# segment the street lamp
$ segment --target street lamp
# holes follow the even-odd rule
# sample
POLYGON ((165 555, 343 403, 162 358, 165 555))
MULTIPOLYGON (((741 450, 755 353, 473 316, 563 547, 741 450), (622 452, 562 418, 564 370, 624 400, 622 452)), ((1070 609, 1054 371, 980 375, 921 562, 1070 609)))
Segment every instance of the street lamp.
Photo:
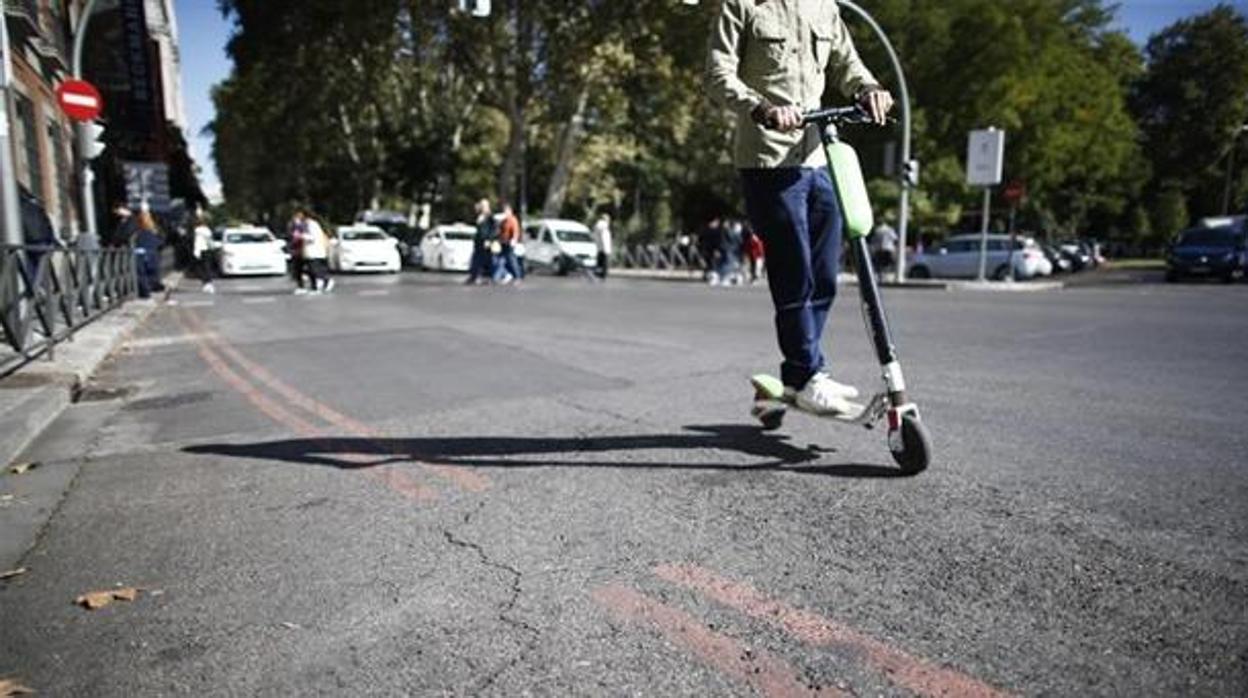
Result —
POLYGON ((1243 133, 1248 132, 1248 124, 1243 124, 1235 130, 1232 136, 1224 195, 1224 209, 1223 214, 1227 216, 1230 212, 1232 193, 1232 186, 1235 167, 1235 159, 1238 143, 1239 136, 1243 133))
POLYGON ((839 0, 838 4, 852 11, 862 18, 873 30, 883 45, 891 62, 898 81, 903 134, 901 158, 905 174, 901 182, 901 195, 899 204, 897 274, 898 282, 904 281, 906 273, 906 247, 909 216, 909 197, 911 187, 917 185, 919 166, 918 162, 911 159, 912 127, 908 86, 900 60, 890 40, 877 21, 859 5, 849 0, 839 0))

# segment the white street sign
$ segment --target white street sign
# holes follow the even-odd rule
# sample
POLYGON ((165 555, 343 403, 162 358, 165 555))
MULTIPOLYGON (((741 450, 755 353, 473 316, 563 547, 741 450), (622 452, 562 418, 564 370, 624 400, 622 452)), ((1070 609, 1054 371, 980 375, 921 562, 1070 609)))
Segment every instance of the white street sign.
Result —
POLYGON ((969 136, 967 162, 968 185, 986 187, 999 185, 1003 178, 1003 169, 1005 138, 1005 131, 991 127, 987 129, 972 131, 969 136))

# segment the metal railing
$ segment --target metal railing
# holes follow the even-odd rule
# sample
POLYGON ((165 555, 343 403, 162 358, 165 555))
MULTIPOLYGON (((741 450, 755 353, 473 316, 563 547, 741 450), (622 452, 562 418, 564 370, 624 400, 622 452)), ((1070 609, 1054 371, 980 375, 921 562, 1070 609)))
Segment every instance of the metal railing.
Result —
POLYGON ((622 247, 617 254, 617 262, 621 267, 631 269, 663 270, 699 272, 707 268, 707 261, 696 247, 674 243, 650 243, 622 247))
POLYGON ((137 290, 134 251, 127 247, 89 251, 47 246, 22 246, 0 245, 0 325, 4 341, 0 348, 0 375, 7 373, 42 353, 51 358, 57 343, 71 339, 76 330, 133 297, 137 290))

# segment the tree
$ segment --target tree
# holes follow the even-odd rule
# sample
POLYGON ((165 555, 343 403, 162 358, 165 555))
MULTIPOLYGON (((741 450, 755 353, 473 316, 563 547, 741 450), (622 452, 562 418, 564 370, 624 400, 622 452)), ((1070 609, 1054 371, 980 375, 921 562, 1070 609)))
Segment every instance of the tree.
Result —
POLYGON ((1161 181, 1152 186, 1153 195, 1175 196, 1170 190, 1177 187, 1191 203, 1192 212, 1199 216, 1213 215, 1222 211, 1222 192, 1235 132, 1248 121, 1248 19, 1225 4, 1206 13, 1171 25, 1147 42, 1148 70, 1133 94, 1132 107, 1144 134, 1146 150, 1161 181))

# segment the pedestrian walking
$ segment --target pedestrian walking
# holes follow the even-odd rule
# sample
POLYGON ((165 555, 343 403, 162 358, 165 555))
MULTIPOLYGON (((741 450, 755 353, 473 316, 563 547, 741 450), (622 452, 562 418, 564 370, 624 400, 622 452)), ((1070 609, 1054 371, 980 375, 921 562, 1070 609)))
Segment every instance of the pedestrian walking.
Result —
POLYGON ((196 273, 202 282, 202 291, 209 294, 215 294, 213 260, 211 252, 213 234, 204 216, 200 213, 197 217, 196 225, 193 231, 192 250, 192 256, 196 273))
POLYGON ((881 273, 895 265, 897 246, 899 239, 898 234, 894 228, 882 219, 873 229, 868 240, 872 255, 873 263, 877 271, 881 273))
POLYGON ((134 245, 139 298, 149 298, 153 292, 159 292, 165 290, 160 278, 160 252, 163 242, 159 229, 151 212, 144 207, 136 218, 136 231, 134 245))
POLYGON ((501 213, 498 222, 498 240, 501 250, 498 274, 504 283, 519 283, 523 281, 524 275, 517 253, 517 248, 521 243, 521 227, 520 222, 511 205, 503 201, 500 205, 501 213))
POLYGON ((741 279, 738 274, 740 263, 739 257, 743 242, 743 228, 740 222, 735 220, 728 223, 721 228, 717 253, 717 276, 720 283, 726 285, 737 285, 741 279))
POLYGON ((476 220, 476 231, 473 242, 473 251, 470 263, 469 276, 464 284, 471 285, 490 282, 493 278, 493 253, 491 249, 492 243, 496 242, 496 224, 491 211, 491 205, 488 199, 481 199, 475 206, 476 220))
POLYGON ((335 283, 329 272, 328 263, 329 241, 328 236, 319 221, 305 211, 301 211, 301 216, 304 224, 303 243, 303 254, 306 274, 310 277, 310 293, 321 294, 332 292, 335 283))
POLYGON ((610 264, 613 253, 613 245, 611 225, 611 216, 605 211, 600 214, 592 229, 593 238, 598 248, 596 272, 599 278, 605 280, 608 276, 610 264))
POLYGON ((761 277, 764 263, 765 247, 761 236, 756 233, 751 227, 747 225, 744 232, 743 255, 747 262, 750 284, 756 284, 761 277))
POLYGON ((118 202, 112 210, 117 222, 106 244, 111 247, 116 247, 133 245, 137 232, 137 221, 132 210, 125 202, 118 202))
POLYGON ((304 246, 307 239, 308 230, 306 213, 301 209, 296 211, 288 225, 288 230, 291 260, 291 273, 296 283, 295 296, 307 293, 305 285, 305 276, 307 271, 304 253, 304 246))
POLYGON ((840 261, 843 220, 838 197, 826 168, 826 156, 818 133, 803 127, 803 111, 819 108, 829 72, 841 93, 861 104, 875 122, 883 124, 894 100, 863 64, 835 2, 802 0, 722 0, 712 26, 707 68, 707 90, 714 98, 737 114, 734 163, 740 172, 747 212, 754 229, 766 236, 766 261, 780 351, 784 355, 780 378, 800 409, 822 413, 846 413, 854 409, 847 401, 858 395, 857 389, 832 380, 819 345, 834 300, 840 261))
POLYGON ((703 279, 712 285, 716 285, 719 281, 717 273, 718 255, 722 242, 722 220, 717 216, 709 221, 699 234, 698 243, 699 252, 703 260, 703 279))

